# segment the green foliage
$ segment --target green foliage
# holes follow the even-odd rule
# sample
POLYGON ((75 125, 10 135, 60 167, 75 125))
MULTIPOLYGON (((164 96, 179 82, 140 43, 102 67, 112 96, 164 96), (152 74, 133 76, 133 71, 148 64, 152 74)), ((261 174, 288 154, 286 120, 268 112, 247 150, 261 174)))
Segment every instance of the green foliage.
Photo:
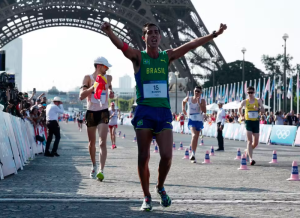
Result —
POLYGON ((133 98, 128 100, 125 100, 121 98, 117 98, 119 99, 109 99, 109 105, 111 102, 115 102, 115 103, 122 112, 127 112, 131 111, 131 108, 134 102, 134 99, 133 98))
MULTIPOLYGON (((283 79, 284 67, 284 55, 282 54, 278 54, 277 56, 271 57, 273 56, 263 55, 261 60, 265 67, 266 71, 270 74, 275 74, 275 76, 282 76, 283 79)), ((292 66, 291 62, 293 59, 293 57, 288 54, 286 59, 287 63, 286 66, 287 77, 289 77, 295 72, 296 68, 295 66, 292 66)))
MULTIPOLYGON (((215 71, 215 85, 221 85, 230 83, 241 82, 242 80, 242 75, 243 71, 242 67, 243 65, 243 61, 237 61, 226 64, 223 65, 220 70, 215 71)), ((264 72, 255 67, 253 63, 245 61, 245 81, 253 80, 254 79, 258 79, 265 76, 264 72)), ((205 82, 204 84, 204 88, 208 87, 213 86, 213 72, 209 77, 209 81, 205 82)))

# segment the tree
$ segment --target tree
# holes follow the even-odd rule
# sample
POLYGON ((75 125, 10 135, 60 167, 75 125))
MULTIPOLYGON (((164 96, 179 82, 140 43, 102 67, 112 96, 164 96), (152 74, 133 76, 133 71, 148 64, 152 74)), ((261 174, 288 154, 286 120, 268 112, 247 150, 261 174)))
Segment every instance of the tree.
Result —
MULTIPOLYGON (((214 72, 215 74, 215 85, 221 85, 230 83, 241 82, 242 80, 242 75, 243 71, 242 67, 243 65, 243 61, 241 61, 237 60, 237 61, 229 63, 222 65, 221 69, 214 72)), ((245 81, 247 81, 261 78, 265 76, 264 72, 257 68, 255 66, 253 63, 245 61, 244 66, 245 64, 245 81)), ((208 81, 203 84, 204 88, 210 87, 213 86, 213 73, 211 73, 208 81)))
MULTIPOLYGON (((275 76, 281 76, 283 79, 284 67, 284 55, 282 54, 278 54, 277 56, 271 57, 273 56, 263 55, 261 59, 261 60, 264 65, 266 70, 268 73, 269 74, 275 74, 275 76)), ((293 57, 288 54, 286 59, 287 63, 286 65, 287 67, 286 71, 287 73, 287 77, 289 77, 293 74, 296 69, 296 67, 294 66, 292 66, 291 62, 293 59, 293 57)))

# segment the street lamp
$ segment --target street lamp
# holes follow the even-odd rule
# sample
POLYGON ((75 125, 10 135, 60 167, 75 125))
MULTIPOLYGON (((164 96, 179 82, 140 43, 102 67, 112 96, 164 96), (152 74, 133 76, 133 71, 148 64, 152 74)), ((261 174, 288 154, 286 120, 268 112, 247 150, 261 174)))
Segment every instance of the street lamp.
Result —
POLYGON ((177 93, 177 75, 175 76, 176 80, 176 81, 175 85, 176 83, 175 89, 176 87, 175 100, 175 114, 177 114, 177 96, 178 98, 177 93))
MULTIPOLYGON (((245 59, 245 52, 247 51, 245 47, 243 47, 241 51, 242 51, 243 55, 243 69, 242 74, 243 86, 245 86, 245 65, 244 67, 245 59)), ((243 99, 245 99, 245 94, 243 91, 243 99)))
POLYGON ((283 38, 284 42, 285 42, 284 47, 284 77, 283 75, 284 79, 284 92, 283 90, 284 98, 284 104, 283 108, 286 113, 287 111, 287 85, 286 70, 286 63, 287 65, 286 61, 287 63, 286 58, 286 41, 289 37, 288 34, 285 33, 282 38, 283 38))
POLYGON ((213 99, 212 99, 214 104, 215 100, 215 98, 214 100, 215 96, 215 92, 214 94, 215 88, 215 65, 214 65, 217 61, 217 58, 216 57, 212 57, 211 60, 213 64, 213 72, 212 71, 213 75, 213 87, 212 91, 213 99))

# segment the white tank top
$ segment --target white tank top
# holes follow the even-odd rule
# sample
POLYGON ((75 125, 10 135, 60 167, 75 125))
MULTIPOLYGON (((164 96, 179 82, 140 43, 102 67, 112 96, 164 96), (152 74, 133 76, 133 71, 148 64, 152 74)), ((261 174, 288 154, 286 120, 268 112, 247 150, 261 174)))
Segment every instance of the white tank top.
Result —
MULTIPOLYGON (((101 94, 101 99, 99 100, 94 98, 94 92, 91 93, 87 98, 87 110, 94 111, 98 111, 103 110, 108 108, 108 84, 106 84, 105 87, 106 90, 103 90, 101 94)), ((93 75, 90 75, 91 80, 92 84, 93 85, 95 81, 93 77, 93 75)), ((104 76, 107 80, 107 75, 105 75, 104 76)))
POLYGON ((110 117, 114 112, 115 114, 114 115, 110 120, 108 125, 117 125, 118 112, 115 108, 115 111, 109 110, 110 114, 110 117))
MULTIPOLYGON (((203 123, 203 117, 202 112, 198 103, 198 102, 194 104, 193 102, 192 104, 192 97, 190 98, 189 96, 188 103, 188 111, 189 119, 193 120, 194 121, 202 121, 203 123)), ((201 103, 201 99, 200 97, 200 101, 201 103)))

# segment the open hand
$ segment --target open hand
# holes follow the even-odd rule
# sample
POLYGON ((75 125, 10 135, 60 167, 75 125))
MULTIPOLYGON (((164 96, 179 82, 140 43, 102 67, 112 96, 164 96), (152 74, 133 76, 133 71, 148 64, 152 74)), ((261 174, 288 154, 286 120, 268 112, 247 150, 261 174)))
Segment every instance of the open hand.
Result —
POLYGON ((101 30, 107 34, 109 34, 107 33, 111 31, 111 27, 110 23, 106 22, 104 22, 101 26, 101 30))
POLYGON ((224 31, 225 30, 227 29, 227 25, 226 24, 222 24, 221 22, 220 27, 217 33, 219 35, 221 35, 224 31))
POLYGON ((109 97, 111 99, 115 98, 114 97, 114 92, 110 92, 109 97))

